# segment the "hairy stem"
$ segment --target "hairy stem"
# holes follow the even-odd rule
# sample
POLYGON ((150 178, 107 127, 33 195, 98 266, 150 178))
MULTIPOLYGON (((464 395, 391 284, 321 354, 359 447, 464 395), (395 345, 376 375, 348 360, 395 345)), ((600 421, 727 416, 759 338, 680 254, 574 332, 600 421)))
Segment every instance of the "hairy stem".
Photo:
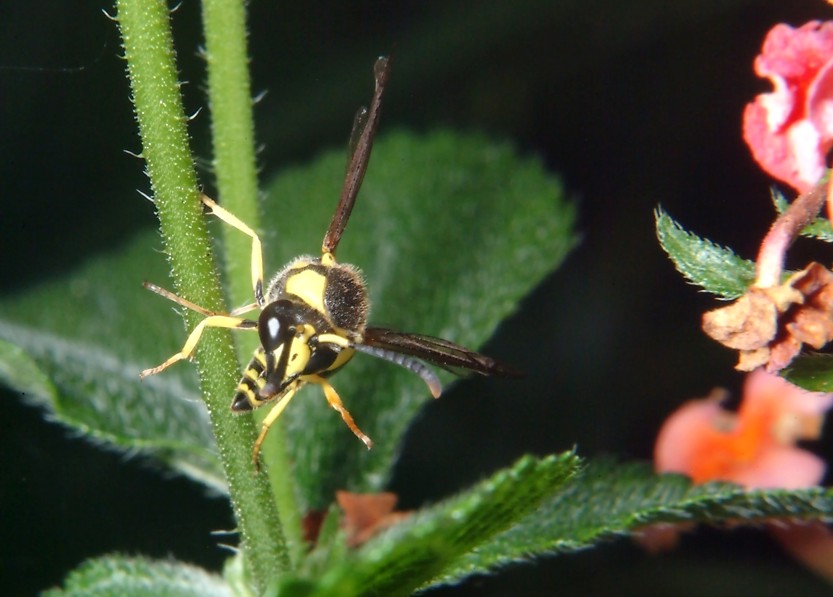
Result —
POLYGON ((757 261, 757 275, 755 285, 761 288, 773 287, 780 284, 786 251, 798 236, 803 228, 813 221, 819 212, 826 198, 827 180, 816 185, 813 189, 799 196, 790 206, 773 224, 763 241, 759 250, 757 261))
MULTIPOLYGON (((142 141, 142 156, 146 161, 166 253, 170 262, 177 293, 195 303, 212 310, 224 310, 222 293, 200 202, 197 180, 189 147, 185 116, 177 76, 167 3, 163 0, 117 0, 118 21, 123 41, 134 105, 142 141)), ((253 422, 247 417, 233 417, 228 406, 229 397, 233 394, 239 367, 228 331, 210 330, 200 343, 196 355, 202 392, 207 406, 223 464, 246 558, 255 587, 262 592, 271 577, 288 567, 289 561, 277 511, 266 477, 252 474, 250 450, 256 434, 253 422)), ((198 322, 199 315, 190 311, 185 317, 189 330, 198 322)))
MULTIPOLYGON (((211 110, 214 168, 219 196, 223 206, 255 230, 260 226, 251 89, 248 67, 245 2, 241 0, 203 0, 203 22, 206 40, 205 54, 208 68, 208 91, 211 110)), ((294 560, 300 558, 305 547, 300 522, 301 518, 295 497, 291 469, 282 426, 276 423, 271 430, 263 454, 283 526, 294 560)), ((249 238, 228 226, 223 226, 227 287, 232 303, 238 305, 249 303, 253 298, 250 266, 252 245, 249 238)), ((241 358, 248 359, 257 338, 251 337, 252 343, 241 342, 241 358)))

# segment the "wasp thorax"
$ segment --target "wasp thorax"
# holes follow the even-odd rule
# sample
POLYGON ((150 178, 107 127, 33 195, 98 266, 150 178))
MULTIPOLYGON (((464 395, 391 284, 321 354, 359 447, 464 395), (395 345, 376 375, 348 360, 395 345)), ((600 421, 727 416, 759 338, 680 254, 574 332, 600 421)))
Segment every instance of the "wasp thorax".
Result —
POLYGON ((369 308, 369 302, 368 295, 363 277, 359 269, 349 264, 335 264, 327 271, 327 283, 324 298, 324 303, 330 318, 336 327, 362 334, 367 324, 369 308))
POLYGON ((289 297, 294 301, 301 303, 321 315, 329 326, 362 335, 367 323, 369 304, 368 295, 363 277, 359 269, 349 264, 327 262, 323 264, 321 259, 308 256, 301 256, 288 264, 272 279, 267 290, 267 300, 276 301, 289 297))

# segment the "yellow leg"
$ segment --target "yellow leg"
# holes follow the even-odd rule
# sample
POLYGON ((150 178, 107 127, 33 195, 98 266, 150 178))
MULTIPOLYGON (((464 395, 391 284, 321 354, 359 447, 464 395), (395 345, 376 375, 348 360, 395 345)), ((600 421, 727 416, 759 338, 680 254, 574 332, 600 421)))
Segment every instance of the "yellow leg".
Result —
POLYGON ((220 206, 210 198, 203 194, 201 200, 211 211, 216 216, 228 224, 246 234, 252 238, 251 272, 254 292, 257 303, 260 307, 264 305, 263 286, 263 269, 262 246, 261 242, 257 233, 235 216, 220 206))
POLYGON ((193 353, 205 328, 208 327, 250 329, 256 330, 256 322, 225 315, 210 315, 201 321, 194 329, 189 336, 180 352, 175 354, 158 366, 144 370, 140 374, 140 378, 142 378, 159 373, 178 361, 189 358, 193 353))
POLYGON ((353 433, 366 445, 368 449, 372 448, 373 441, 358 428, 348 410, 344 407, 338 394, 334 388, 323 378, 318 377, 314 382, 322 386, 326 399, 332 408, 338 411, 344 421, 353 433))
POLYGON ((256 473, 260 471, 259 458, 260 449, 272 424, 277 420, 302 384, 297 381, 288 387, 286 392, 269 411, 262 423, 260 432, 253 446, 252 457, 256 473))

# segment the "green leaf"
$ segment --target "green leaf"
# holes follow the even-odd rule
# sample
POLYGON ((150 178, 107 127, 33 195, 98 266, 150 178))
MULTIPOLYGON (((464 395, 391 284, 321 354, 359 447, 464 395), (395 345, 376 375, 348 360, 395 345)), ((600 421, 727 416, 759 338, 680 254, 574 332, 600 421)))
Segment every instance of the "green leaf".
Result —
POLYGON ((785 369, 781 373, 783 377, 792 383, 808 391, 823 392, 833 392, 833 355, 827 354, 805 354, 798 357, 785 369))
POLYGON ((200 399, 193 370, 188 366, 175 367, 158 376, 139 381, 138 372, 163 360, 185 340, 182 322, 167 302, 140 287, 143 279, 165 282, 164 262, 154 250, 158 237, 148 232, 137 236, 113 254, 97 258, 64 279, 48 282, 19 296, 5 297, 0 304, 0 340, 0 381, 24 394, 30 401, 48 409, 53 418, 83 433, 86 437, 108 448, 151 454, 169 466, 206 484, 214 490, 225 491, 225 481, 217 458, 204 405, 200 399))
POLYGON ((464 493, 417 512, 353 552, 329 570, 305 570, 306 575, 284 579, 278 595, 340 596, 410 594, 413 590, 457 583, 471 575, 492 573, 507 565, 531 561, 538 557, 582 550, 597 544, 630 535, 647 526, 660 523, 757 524, 776 521, 833 520, 833 490, 821 488, 747 491, 732 484, 716 483, 695 486, 681 475, 656 475, 647 463, 593 462, 577 475, 579 462, 573 453, 540 459, 524 457, 510 469, 504 470, 464 493))
POLYGON ((742 521, 747 525, 773 520, 833 520, 833 490, 818 488, 792 491, 782 490, 746 491, 734 485, 716 483, 693 486, 687 478, 677 475, 655 475, 647 464, 598 462, 588 466, 581 476, 515 526, 455 562, 435 584, 455 583, 474 573, 484 573, 512 563, 529 561, 532 557, 578 551, 599 543, 629 534, 647 525, 658 523, 680 523, 687 522, 717 524, 742 521))
MULTIPOLYGON (((441 337, 477 350, 527 293, 560 263, 574 243, 574 208, 564 201, 562 188, 537 160, 521 159, 509 145, 496 143, 479 136, 461 136, 443 132, 423 136, 400 132, 377 139, 366 179, 337 253, 340 261, 357 265, 364 271, 372 303, 370 323, 441 337)), ((382 487, 404 431, 430 394, 420 379, 399 367, 361 354, 331 380, 359 427, 375 441, 372 451, 364 449, 315 387, 306 387, 282 416, 306 508, 321 508, 332 501, 335 490, 374 491, 382 487)), ((335 150, 308 166, 283 173, 269 186, 263 219, 273 224, 264 236, 267 268, 276 269, 294 255, 317 253, 339 195, 345 166, 345 152, 335 150)))
POLYGON ((579 471, 580 461, 572 452, 540 459, 529 456, 520 459, 513 467, 499 472, 465 492, 414 514, 371 541, 341 564, 321 576, 313 575, 307 580, 289 579, 284 586, 282 594, 293 595, 302 585, 309 595, 331 596, 370 595, 408 595, 440 573, 446 566, 537 508, 544 499, 551 495, 579 471))
MULTIPOLYGON (((816 217, 814 221, 805 227, 800 234, 804 236, 828 242, 833 242, 833 228, 829 219, 825 217, 816 217)), ((782 193, 774 188, 771 191, 772 200, 778 214, 783 214, 790 205, 782 193)))
POLYGON ((10 387, 18 389, 24 397, 34 401, 53 399, 57 392, 49 377, 27 353, 18 346, 0 339, 0 380, 10 387))
POLYGON ((727 299, 734 299, 744 294, 755 278, 755 263, 741 258, 729 249, 721 247, 686 230, 669 216, 663 209, 657 208, 655 213, 657 236, 662 247, 671 259, 677 269, 686 279, 707 291, 727 299))
POLYGON ((111 555, 87 561, 68 575, 62 589, 54 589, 44 592, 45 597, 77 596, 148 597, 232 597, 234 593, 222 578, 197 567, 173 561, 157 561, 144 558, 111 555))

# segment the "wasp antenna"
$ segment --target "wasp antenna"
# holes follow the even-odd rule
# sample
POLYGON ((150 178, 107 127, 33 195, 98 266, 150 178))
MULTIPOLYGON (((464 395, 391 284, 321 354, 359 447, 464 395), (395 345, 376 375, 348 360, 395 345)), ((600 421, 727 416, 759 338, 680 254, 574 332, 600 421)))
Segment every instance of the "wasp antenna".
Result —
POLYGON ((377 347, 358 344, 356 344, 351 347, 360 352, 371 355, 401 366, 420 376, 426 384, 434 398, 438 398, 442 392, 442 385, 439 379, 432 369, 420 361, 416 359, 403 354, 377 347))
POLYGON ((367 168, 379 118, 381 101, 389 76, 389 61, 387 57, 379 57, 374 65, 375 91, 369 108, 364 116, 356 118, 350 142, 351 152, 340 199, 322 244, 322 254, 334 253, 348 221, 367 168))
POLYGON ((190 301, 179 296, 168 290, 148 281, 143 281, 143 287, 169 300, 182 306, 206 316, 224 315, 226 314, 222 313, 206 309, 190 301))

